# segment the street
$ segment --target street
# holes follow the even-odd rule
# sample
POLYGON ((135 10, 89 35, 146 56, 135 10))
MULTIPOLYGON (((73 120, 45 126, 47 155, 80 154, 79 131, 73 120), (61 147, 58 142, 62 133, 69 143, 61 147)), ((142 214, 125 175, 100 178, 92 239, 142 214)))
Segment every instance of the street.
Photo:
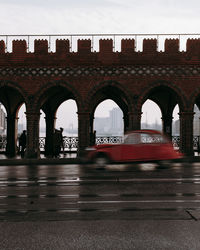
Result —
POLYGON ((193 214, 197 213, 200 206, 200 164, 196 163, 184 166, 177 163, 167 169, 156 169, 154 164, 126 165, 110 165, 103 169, 97 169, 92 165, 50 165, 14 166, 0 167, 0 220, 27 220, 81 219, 111 219, 119 218, 124 219, 193 219, 193 214))
POLYGON ((1 234, 0 249, 104 249, 199 249, 200 242, 199 237, 200 223, 200 162, 183 164, 175 163, 168 169, 157 169, 155 164, 109 165, 104 169, 97 169, 92 165, 47 165, 15 166, 0 166, 0 218, 1 234))

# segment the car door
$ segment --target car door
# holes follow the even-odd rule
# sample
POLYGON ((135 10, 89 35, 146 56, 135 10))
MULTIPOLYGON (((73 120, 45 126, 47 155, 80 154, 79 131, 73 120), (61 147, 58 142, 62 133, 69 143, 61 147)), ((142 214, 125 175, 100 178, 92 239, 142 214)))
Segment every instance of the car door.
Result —
POLYGON ((157 139, 157 135, 148 133, 142 133, 141 135, 142 151, 141 159, 146 160, 156 160, 158 156, 160 149, 160 142, 158 137, 157 139))
POLYGON ((121 157, 122 161, 126 162, 127 161, 137 161, 139 157, 141 148, 141 144, 140 135, 139 133, 131 133, 125 136, 124 142, 121 146, 121 157))

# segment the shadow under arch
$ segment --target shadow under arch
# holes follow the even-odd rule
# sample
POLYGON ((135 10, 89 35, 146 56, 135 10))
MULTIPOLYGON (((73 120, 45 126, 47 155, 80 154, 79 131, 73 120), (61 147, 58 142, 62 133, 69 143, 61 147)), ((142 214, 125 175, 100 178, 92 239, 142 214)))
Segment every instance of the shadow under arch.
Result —
POLYGON ((167 134, 171 137, 172 135, 172 122, 173 116, 172 118, 173 111, 176 105, 178 104, 180 111, 181 112, 186 109, 187 105, 187 101, 185 96, 181 90, 173 84, 165 81, 156 81, 149 85, 150 87, 146 89, 143 93, 141 93, 138 104, 138 107, 141 111, 143 105, 148 99, 154 102, 158 105, 160 109, 162 114, 163 132, 167 134))
POLYGON ((99 103, 107 99, 111 99, 117 103, 118 105, 119 106, 123 104, 123 103, 127 105, 131 110, 132 106, 132 95, 129 94, 131 93, 127 91, 127 89, 122 86, 119 82, 111 80, 107 81, 105 81, 101 82, 94 87, 88 94, 86 98, 85 105, 85 111, 92 111, 91 108, 91 103, 96 103, 92 106, 96 106, 97 107, 99 103))
POLYGON ((69 99, 73 99, 76 103, 78 110, 79 110, 82 105, 82 99, 80 95, 78 94, 78 90, 76 89, 68 83, 62 80, 58 80, 60 81, 55 81, 46 83, 34 96, 34 102, 35 110, 38 111, 39 111, 42 106, 52 98, 54 98, 54 101, 58 103, 56 103, 57 107, 63 102, 69 99))
POLYGON ((123 86, 119 83, 115 81, 104 81, 95 86, 88 94, 86 100, 85 111, 90 113, 90 131, 93 131, 93 124, 94 114, 96 109, 98 105, 104 101, 109 99, 114 101, 119 107, 122 111, 123 112, 124 124, 124 129, 128 128, 129 124, 128 114, 133 110, 133 105, 131 96, 123 86))
POLYGON ((20 108, 23 103, 27 106, 28 99, 28 95, 27 94, 17 83, 10 81, 0 81, 0 101, 3 105, 5 109, 7 114, 7 119, 6 117, 7 122, 6 149, 6 155, 9 157, 13 157, 16 155, 17 147, 17 128, 18 112, 20 108))
POLYGON ((37 98, 37 94, 36 97, 35 102, 35 111, 39 113, 39 109, 43 111, 45 115, 46 127, 45 148, 45 155, 50 157, 54 155, 53 141, 53 137, 55 126, 56 116, 57 110, 62 103, 69 100, 74 100, 78 110, 80 109, 82 102, 80 97, 75 89, 64 81, 56 81, 48 84, 44 86, 40 92, 41 92, 37 98))
POLYGON ((16 82, 8 81, 3 80, 2 82, 0 79, 0 99, 1 101, 7 109, 7 111, 16 112, 19 106, 24 102, 27 107, 28 99, 28 95, 26 91, 16 82))
MULTIPOLYGON (((187 100, 185 95, 182 90, 175 85, 173 83, 161 80, 159 80, 149 84, 149 88, 148 85, 145 90, 140 93, 138 101, 138 107, 141 111, 141 108, 144 102, 148 99, 150 99, 158 104, 162 103, 158 100, 160 100, 164 97, 166 98, 165 101, 170 98, 172 97, 175 104, 174 107, 178 104, 180 109, 180 110, 184 110, 187 106, 187 100), (161 96, 159 96, 159 94, 161 94, 161 96), (156 97, 157 94, 157 96, 159 97, 156 97)), ((162 111, 162 107, 161 105, 161 109, 162 111)))
POLYGON ((200 110, 200 87, 199 87, 195 89, 191 95, 190 100, 190 109, 193 110, 194 108, 195 103, 200 110))

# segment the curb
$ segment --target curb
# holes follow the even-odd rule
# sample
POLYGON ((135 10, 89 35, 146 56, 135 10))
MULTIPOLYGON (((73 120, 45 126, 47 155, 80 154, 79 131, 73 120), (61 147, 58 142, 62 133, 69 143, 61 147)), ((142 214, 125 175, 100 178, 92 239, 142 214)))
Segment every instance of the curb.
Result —
POLYGON ((0 166, 15 165, 45 165, 68 164, 80 164, 81 162, 82 161, 78 158, 73 158, 67 159, 63 158, 57 159, 51 158, 47 158, 49 159, 0 159, 0 166))
MULTIPOLYGON (((11 159, 0 159, 0 166, 15 165, 48 165, 67 164, 79 164, 83 163, 83 159, 82 161, 81 158, 56 158, 58 159, 53 158, 27 159, 15 159, 9 158, 11 159)), ((192 157, 186 157, 179 159, 174 160, 174 162, 181 163, 189 163, 200 162, 200 156, 194 156, 192 157)))

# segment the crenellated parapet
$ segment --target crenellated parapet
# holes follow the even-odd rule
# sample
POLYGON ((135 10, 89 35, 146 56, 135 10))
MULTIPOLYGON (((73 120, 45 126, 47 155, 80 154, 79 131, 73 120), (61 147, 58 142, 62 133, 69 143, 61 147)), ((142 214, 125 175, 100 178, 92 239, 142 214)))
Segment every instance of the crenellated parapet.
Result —
POLYGON ((64 54, 68 54, 70 51, 70 43, 68 39, 66 41, 65 39, 63 40, 57 39, 56 42, 56 53, 60 55, 64 54))
POLYGON ((25 54, 27 51, 27 45, 26 40, 15 40, 12 42, 13 54, 19 54, 17 55, 21 54, 25 54))
POLYGON ((71 66, 75 65, 92 65, 96 66, 101 65, 118 65, 129 64, 134 65, 136 64, 141 65, 150 64, 159 65, 183 63, 190 64, 196 64, 200 62, 200 39, 188 39, 186 45, 186 51, 180 51, 180 44, 179 39, 166 39, 164 42, 164 51, 159 51, 157 39, 143 39, 142 44, 142 51, 137 51, 136 46, 138 42, 134 39, 122 39, 117 41, 119 49, 116 52, 115 48, 116 42, 112 39, 99 39, 94 45, 94 41, 90 39, 77 39, 77 50, 73 52, 71 41, 68 39, 59 39, 55 40, 55 47, 54 52, 50 51, 50 42, 46 39, 35 39, 33 42, 33 46, 32 51, 29 51, 27 40, 13 40, 11 53, 6 50, 6 45, 4 40, 0 40, 0 66, 14 64, 20 63, 20 65, 53 65, 71 66), (99 47, 97 52, 94 48, 95 46, 99 47), (98 41, 99 46, 96 45, 98 41))
POLYGON ((5 43, 2 39, 0 42, 0 55, 5 54, 5 43))
POLYGON ((143 42, 143 53, 152 54, 152 53, 156 53, 157 51, 157 39, 144 39, 143 42))
POLYGON ((177 39, 166 39, 165 42, 164 47, 166 48, 164 49, 165 53, 173 54, 171 53, 178 53, 179 51, 179 40, 177 39))
POLYGON ((113 52, 113 40, 111 39, 100 39, 99 42, 99 52, 102 53, 109 53, 113 52))
POLYGON ((129 53, 133 54, 131 53, 135 52, 135 39, 122 39, 121 42, 121 52, 124 53, 129 53))
POLYGON ((84 40, 79 39, 78 42, 78 52, 81 53, 90 53, 91 51, 91 41, 90 39, 84 40))
POLYGON ((48 41, 46 40, 35 40, 34 43, 34 49, 35 47, 34 53, 40 55, 44 55, 48 54, 48 41))
POLYGON ((194 55, 199 55, 200 53, 200 39, 188 39, 187 41, 186 48, 187 52, 194 55))

